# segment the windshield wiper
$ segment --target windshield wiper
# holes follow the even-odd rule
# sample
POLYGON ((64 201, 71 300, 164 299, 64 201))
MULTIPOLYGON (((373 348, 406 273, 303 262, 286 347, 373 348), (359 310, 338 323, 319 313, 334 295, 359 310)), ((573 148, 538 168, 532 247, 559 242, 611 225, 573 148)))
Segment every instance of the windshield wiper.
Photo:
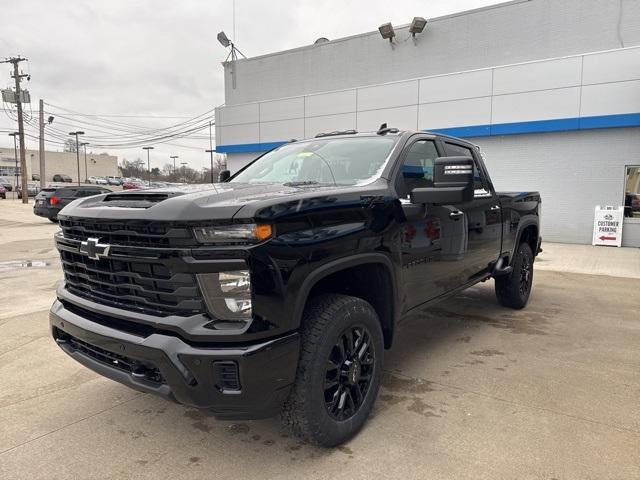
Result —
POLYGON ((296 186, 313 185, 317 185, 320 183, 316 181, 295 181, 293 182, 289 182, 282 184, 285 186, 296 186))

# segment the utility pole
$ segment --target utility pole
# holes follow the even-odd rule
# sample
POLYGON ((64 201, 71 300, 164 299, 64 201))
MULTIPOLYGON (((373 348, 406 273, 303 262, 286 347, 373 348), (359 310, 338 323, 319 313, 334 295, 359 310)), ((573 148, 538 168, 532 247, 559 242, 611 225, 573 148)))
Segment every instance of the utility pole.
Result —
POLYGON ((79 147, 79 141, 78 139, 79 135, 84 135, 85 132, 81 131, 76 131, 74 132, 70 132, 69 135, 71 136, 75 136, 76 141, 76 145, 77 167, 77 179, 78 185, 79 187, 81 183, 80 180, 80 168, 79 147))
POLYGON ((169 157, 173 160, 173 171, 174 181, 177 180, 176 173, 176 159, 180 157, 176 155, 172 156, 169 157))
MULTIPOLYGON (((210 120, 209 125, 210 149, 205 151, 209 153, 210 153, 210 170, 211 182, 213 185, 214 181, 213 166, 214 158, 214 154, 215 150, 213 149, 212 136, 212 123, 210 120)), ((234 8, 235 11, 235 6, 234 8)), ((235 36, 235 31, 234 34, 235 36)), ((235 1, 234 4, 235 5, 235 1)))
POLYGON ((89 183, 88 180, 87 160, 86 147, 89 143, 90 142, 82 142, 80 145, 84 147, 84 154, 85 174, 85 183, 89 183))
POLYGON ((144 148, 142 149, 147 151, 148 165, 148 185, 150 188, 151 184, 151 178, 150 159, 150 150, 154 149, 155 148, 151 146, 142 147, 144 148))
POLYGON ((45 153, 44 130, 44 103, 41 98, 39 101, 39 161, 40 183, 40 188, 44 189, 46 185, 45 176, 45 153))
MULTIPOLYGON (((23 193, 27 192, 27 172, 25 147, 22 102, 20 84, 23 77, 29 77, 29 74, 20 74, 19 69, 19 63, 27 59, 19 56, 17 57, 8 58, 0 63, 11 63, 13 66, 13 72, 12 76, 15 81, 15 90, 17 110, 20 153, 21 183, 23 193)), ((22 195, 22 202, 26 204, 28 203, 28 195, 22 195)))
POLYGON ((185 167, 187 164, 187 162, 181 162, 183 173, 183 182, 186 183, 186 171, 185 167))
POLYGON ((8 134, 8 135, 13 137, 14 143, 14 152, 15 166, 15 170, 14 174, 15 176, 15 180, 14 201, 17 197, 18 183, 18 156, 16 138, 19 134, 18 132, 13 132, 8 134))

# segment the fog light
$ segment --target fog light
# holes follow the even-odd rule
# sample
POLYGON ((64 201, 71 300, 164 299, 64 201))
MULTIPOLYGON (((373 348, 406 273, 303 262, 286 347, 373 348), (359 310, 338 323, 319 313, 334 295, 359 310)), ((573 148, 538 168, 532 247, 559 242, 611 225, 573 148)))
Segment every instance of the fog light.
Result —
POLYGON ((198 274, 197 279, 208 310, 214 318, 222 320, 233 320, 242 321, 251 319, 252 313, 250 272, 247 270, 236 270, 216 273, 198 274))

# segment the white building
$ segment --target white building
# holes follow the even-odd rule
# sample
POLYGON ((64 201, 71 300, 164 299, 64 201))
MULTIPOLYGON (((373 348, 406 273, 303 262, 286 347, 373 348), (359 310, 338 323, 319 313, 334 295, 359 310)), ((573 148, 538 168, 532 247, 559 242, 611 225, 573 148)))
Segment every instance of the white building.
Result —
MULTIPOLYGON (((228 154, 228 165, 233 172, 263 152, 293 138, 309 138, 320 132, 348 129, 374 130, 382 123, 403 129, 433 130, 468 138, 483 149, 497 190, 539 190, 543 197, 543 236, 545 240, 590 244, 595 205, 624 205, 625 193, 638 194, 640 161, 640 1, 615 0, 518 0, 429 20, 424 31, 412 38, 407 26, 396 27, 394 43, 384 40, 377 31, 225 64, 225 105, 216 110, 216 151, 228 154)), ((625 218, 623 245, 640 247, 640 218, 625 218)))

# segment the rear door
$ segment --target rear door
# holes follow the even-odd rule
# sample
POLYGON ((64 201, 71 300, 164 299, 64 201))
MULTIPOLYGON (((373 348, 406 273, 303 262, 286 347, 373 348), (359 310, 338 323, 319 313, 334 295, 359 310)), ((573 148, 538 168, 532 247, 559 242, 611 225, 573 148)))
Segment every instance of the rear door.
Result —
POLYGON ((467 253, 465 259, 465 276, 470 280, 488 273, 493 263, 497 261, 501 247, 502 226, 500 202, 488 177, 482 168, 482 164, 479 160, 479 155, 476 149, 462 143, 448 140, 443 140, 446 156, 467 156, 474 159, 474 200, 460 205, 460 209, 466 213, 468 221, 467 244, 467 253))

